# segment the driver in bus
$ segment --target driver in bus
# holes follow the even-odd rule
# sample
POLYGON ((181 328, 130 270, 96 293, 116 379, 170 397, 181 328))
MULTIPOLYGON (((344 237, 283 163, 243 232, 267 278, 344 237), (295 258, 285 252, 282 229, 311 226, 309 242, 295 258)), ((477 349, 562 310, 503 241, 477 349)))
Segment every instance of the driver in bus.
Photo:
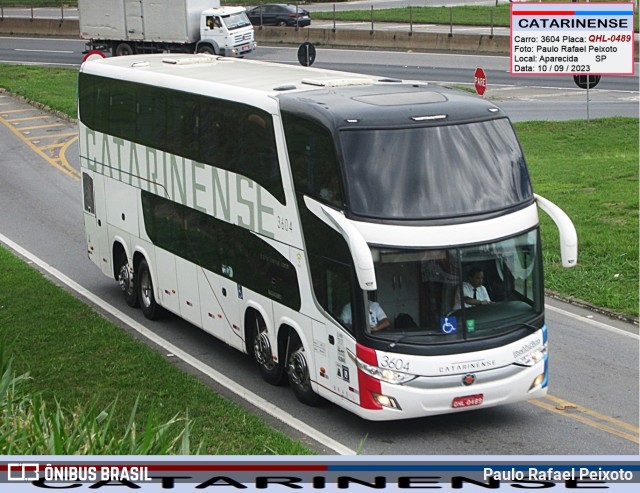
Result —
POLYGON ((476 267, 472 267, 469 272, 468 277, 468 282, 463 282, 463 299, 466 307, 490 304, 491 300, 486 288, 483 284, 484 280, 484 274, 482 270, 476 267))
MULTIPOLYGON (((378 302, 371 300, 369 302, 369 317, 370 331, 375 332, 389 328, 392 324, 378 302)), ((349 303, 342 309, 341 319, 343 323, 349 327, 351 327, 352 321, 352 317, 351 304, 349 303)))

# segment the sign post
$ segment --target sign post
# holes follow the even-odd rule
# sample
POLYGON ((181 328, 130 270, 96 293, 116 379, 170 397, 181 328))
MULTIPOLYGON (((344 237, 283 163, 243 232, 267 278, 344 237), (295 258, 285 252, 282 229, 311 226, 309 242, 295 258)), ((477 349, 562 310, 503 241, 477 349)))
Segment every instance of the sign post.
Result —
POLYGON ((487 86, 487 80, 486 75, 484 71, 481 67, 477 67, 474 73, 474 86, 476 91, 479 96, 484 96, 487 86))
POLYGON ((601 79, 601 75, 574 75, 573 77, 574 81, 578 87, 582 89, 586 89, 587 101, 587 123, 590 118, 589 104, 590 100, 589 94, 589 90, 597 85, 601 79))

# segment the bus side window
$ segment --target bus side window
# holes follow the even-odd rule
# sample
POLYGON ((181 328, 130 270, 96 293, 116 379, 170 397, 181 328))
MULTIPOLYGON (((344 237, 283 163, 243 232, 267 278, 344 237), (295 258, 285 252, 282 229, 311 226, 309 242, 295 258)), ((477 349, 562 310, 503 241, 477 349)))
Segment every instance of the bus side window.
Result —
POLYGON ((113 84, 110 93, 110 121, 111 133, 129 139, 135 135, 137 106, 135 86, 132 84, 113 84))
POLYGON ((136 141, 149 147, 158 148, 162 146, 166 141, 166 99, 163 95, 162 91, 156 88, 146 88, 137 90, 138 110, 138 115, 139 123, 137 127, 136 137, 136 141))
POLYGON ((317 257, 313 257, 311 263, 314 291, 319 302, 322 307, 346 328, 353 333, 353 324, 350 319, 347 324, 342 318, 345 308, 353 306, 352 301, 353 284, 352 281, 352 271, 351 267, 325 258, 317 257))
POLYGON ((288 152, 296 190, 299 193, 306 194, 340 208, 343 206, 343 197, 339 170, 332 135, 324 128, 317 124, 283 112, 283 122, 286 136, 288 152))
POLYGON ((89 213, 95 214, 95 202, 93 180, 91 176, 86 173, 82 173, 83 197, 84 210, 89 213))

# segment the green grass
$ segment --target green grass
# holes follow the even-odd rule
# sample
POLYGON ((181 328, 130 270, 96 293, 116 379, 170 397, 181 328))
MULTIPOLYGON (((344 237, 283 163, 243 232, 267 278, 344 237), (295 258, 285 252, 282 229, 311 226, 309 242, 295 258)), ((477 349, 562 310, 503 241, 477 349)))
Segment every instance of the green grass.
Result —
POLYGON ((308 449, 271 428, 251 413, 219 396, 197 379, 172 364, 169 359, 123 332, 121 328, 108 321, 87 305, 46 279, 41 274, 0 246, 0 340, 4 342, 4 353, 12 355, 16 374, 30 373, 29 392, 41 395, 48 408, 56 409, 58 401, 71 415, 76 408, 87 408, 87 403, 99 410, 107 408, 117 400, 117 408, 124 411, 113 414, 112 429, 124 435, 128 430, 131 411, 137 406, 136 421, 139 430, 144 430, 148 419, 165 424, 180 415, 187 415, 191 421, 190 438, 192 444, 202 444, 201 454, 235 455, 310 454, 308 449))
POLYGON ((152 409, 143 429, 136 421, 137 402, 130 414, 130 419, 124 432, 115 429, 112 424, 121 411, 115 401, 108 407, 100 409, 94 403, 66 411, 58 401, 53 408, 42 397, 41 392, 31 393, 25 384, 29 381, 29 374, 16 375, 13 369, 12 360, 6 357, 4 344, 0 342, 0 454, 5 455, 155 455, 177 454, 186 455, 199 450, 190 443, 190 420, 177 415, 167 422, 158 422, 152 409))
POLYGON ((76 101, 77 91, 77 69, 57 68, 44 69, 36 67, 1 64, 0 69, 0 88, 4 88, 10 92, 37 102, 63 113, 71 117, 75 117, 77 105, 76 101))
MULTIPOLYGON (((464 25, 493 25, 499 27, 508 27, 510 22, 510 14, 509 5, 500 5, 496 7, 476 6, 444 7, 407 7, 387 9, 373 9, 373 19, 376 22, 422 23, 446 24, 450 23, 464 25)), ((371 9, 360 11, 340 11, 335 13, 336 20, 349 21, 359 21, 370 22, 372 17, 371 9)), ((334 14, 331 10, 326 12, 312 12, 312 19, 322 19, 326 20, 333 19, 334 14)))
MULTIPOLYGON (((312 19, 325 20, 354 21, 371 22, 372 18, 374 22, 394 22, 407 24, 411 23, 420 24, 445 24, 504 27, 510 27, 510 4, 502 4, 497 6, 459 6, 449 7, 445 6, 431 7, 408 7, 384 9, 344 11, 335 12, 331 11, 315 12, 311 13, 312 19)), ((635 31, 638 32, 640 23, 637 14, 634 18, 635 31)))
POLYGON ((544 247, 546 287, 553 291, 622 313, 638 315, 638 141, 639 131, 638 118, 610 118, 589 121, 547 122, 517 123, 516 127, 523 146, 536 192, 561 206, 573 220, 579 236, 579 260, 576 268, 564 269, 560 266, 557 230, 547 217, 543 218, 542 227, 544 247))

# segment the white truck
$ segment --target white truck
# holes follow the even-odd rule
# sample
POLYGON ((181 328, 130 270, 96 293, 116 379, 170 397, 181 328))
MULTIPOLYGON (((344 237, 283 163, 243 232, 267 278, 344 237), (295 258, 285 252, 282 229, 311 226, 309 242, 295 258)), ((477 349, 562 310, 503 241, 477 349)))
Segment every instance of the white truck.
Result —
POLYGON ((87 51, 98 50, 118 56, 140 53, 174 52, 191 53, 203 53, 237 57, 252 52, 257 46, 254 37, 253 27, 247 16, 245 7, 220 7, 220 0, 78 0, 80 37, 87 40, 87 51))

